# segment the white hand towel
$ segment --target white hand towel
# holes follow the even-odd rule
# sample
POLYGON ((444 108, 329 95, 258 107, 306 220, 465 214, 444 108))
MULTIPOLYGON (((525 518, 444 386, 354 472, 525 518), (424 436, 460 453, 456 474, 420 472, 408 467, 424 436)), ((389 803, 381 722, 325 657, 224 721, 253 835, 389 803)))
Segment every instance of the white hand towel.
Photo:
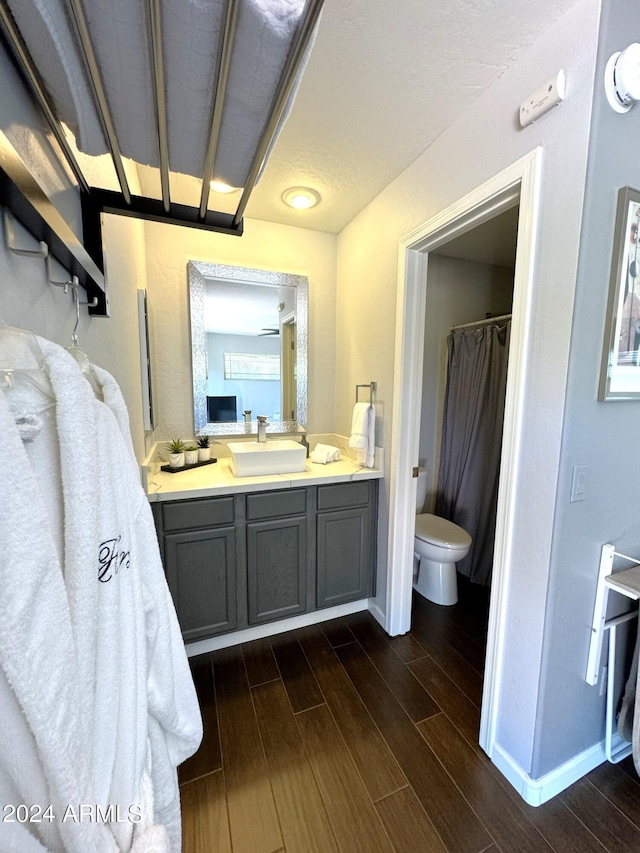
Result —
POLYGON ((368 416, 371 405, 367 403, 356 403, 353 410, 351 434, 349 446, 358 449, 366 449, 368 433, 368 416))
POLYGON ((340 459, 340 453, 339 449, 333 446, 317 443, 310 455, 310 461, 321 464, 326 464, 340 459))
POLYGON ((358 463, 370 468, 374 467, 375 451, 375 410, 373 405, 369 403, 355 403, 352 421, 352 429, 349 446, 358 450, 358 463))

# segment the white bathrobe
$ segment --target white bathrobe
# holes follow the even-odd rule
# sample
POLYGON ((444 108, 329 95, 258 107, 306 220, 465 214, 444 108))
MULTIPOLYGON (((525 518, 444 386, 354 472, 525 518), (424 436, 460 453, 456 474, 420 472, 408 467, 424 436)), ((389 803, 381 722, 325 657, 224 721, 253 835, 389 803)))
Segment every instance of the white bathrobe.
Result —
MULTIPOLYGON (((20 575, 36 588, 22 609, 26 620, 22 629, 11 619, 12 630, 37 649, 33 667, 24 665, 24 648, 7 651, 8 663, 42 704, 40 718, 29 722, 42 763, 43 726, 56 741, 72 742, 68 755, 54 748, 42 775, 50 789, 68 781, 60 802, 93 804, 112 811, 109 823, 66 822, 44 827, 52 837, 38 836, 49 850, 75 851, 143 849, 144 833, 159 838, 157 823, 166 827, 171 852, 180 852, 180 819, 176 767, 197 749, 202 735, 201 718, 173 605, 166 585, 149 505, 141 488, 129 440, 123 438, 123 424, 108 404, 97 401, 76 363, 63 349, 39 338, 55 398, 55 429, 62 487, 62 506, 53 487, 38 481, 38 467, 48 446, 35 438, 25 452, 11 413, 0 407, 0 428, 11 435, 19 464, 0 471, 2 494, 11 495, 10 506, 17 503, 12 525, 0 520, 0 569, 18 588, 20 575), (39 696, 39 686, 48 675, 49 643, 56 648, 62 672, 54 680, 57 686, 39 696), (33 554, 47 564, 56 595, 42 602, 37 578, 41 563, 34 564, 33 554), (82 836, 75 847, 62 836, 82 836), (128 819, 139 812, 144 812, 139 824, 128 819)), ((8 645, 12 631, 0 625, 0 662, 22 707, 24 701, 5 665, 4 639, 8 645)), ((11 598, 3 603, 12 611, 11 598)))
MULTIPOLYGON (((58 552, 59 539, 55 536, 55 512, 41 492, 38 472, 34 472, 4 392, 0 392, 0 429, 3 435, 3 462, 0 466, 0 589, 0 720, 0 799, 3 807, 23 805, 40 807, 44 813, 50 804, 55 821, 0 824, 0 849, 22 851, 43 849, 76 853, 117 849, 110 832, 104 827, 61 820, 67 805, 94 800, 90 752, 86 747, 90 732, 90 716, 87 698, 79 688, 77 654, 68 597, 58 552)), ((40 413, 42 401, 35 392, 34 409, 46 428, 50 412, 40 413)), ((57 468, 43 463, 44 493, 50 471, 57 468)))

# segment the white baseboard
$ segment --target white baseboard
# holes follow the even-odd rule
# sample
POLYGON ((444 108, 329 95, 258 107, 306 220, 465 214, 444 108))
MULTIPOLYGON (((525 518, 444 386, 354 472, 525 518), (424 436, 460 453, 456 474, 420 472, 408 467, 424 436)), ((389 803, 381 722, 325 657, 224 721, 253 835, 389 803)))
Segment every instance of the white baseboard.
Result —
POLYGON ((538 779, 534 779, 504 750, 498 744, 494 744, 491 759, 496 766, 529 805, 538 807, 567 788, 606 760, 604 741, 589 748, 538 779))
POLYGON ((370 602, 367 598, 330 608, 326 608, 264 625, 256 626, 211 638, 190 643, 185 646, 188 657, 194 656, 258 639, 297 629, 361 611, 367 610, 370 602))
POLYGON ((371 599, 368 605, 368 610, 385 630, 386 619, 386 615, 375 601, 371 599))

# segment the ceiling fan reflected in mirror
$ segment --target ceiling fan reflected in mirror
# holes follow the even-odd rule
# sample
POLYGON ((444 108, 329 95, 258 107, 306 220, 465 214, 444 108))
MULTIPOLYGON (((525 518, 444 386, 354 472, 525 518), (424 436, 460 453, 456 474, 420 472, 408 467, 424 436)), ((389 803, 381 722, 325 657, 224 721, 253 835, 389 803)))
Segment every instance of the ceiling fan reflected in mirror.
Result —
POLYGON ((280 335, 279 328, 263 328, 259 334, 258 332, 258 336, 271 336, 276 335, 280 335))

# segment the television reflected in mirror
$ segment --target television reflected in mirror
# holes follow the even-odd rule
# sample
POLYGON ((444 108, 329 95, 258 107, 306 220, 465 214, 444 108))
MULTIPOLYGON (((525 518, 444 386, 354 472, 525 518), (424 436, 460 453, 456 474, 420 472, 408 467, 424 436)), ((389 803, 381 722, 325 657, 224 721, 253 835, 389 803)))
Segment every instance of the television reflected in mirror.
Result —
POLYGON ((282 433, 295 432, 307 425, 307 330, 308 282, 305 276, 196 261, 189 261, 188 276, 190 298, 194 423, 195 435, 245 435, 257 432, 257 415, 267 415, 268 432, 282 433))
POLYGON ((231 396, 211 396, 207 395, 207 411, 208 421, 212 423, 229 422, 237 422, 237 398, 235 395, 231 396))

